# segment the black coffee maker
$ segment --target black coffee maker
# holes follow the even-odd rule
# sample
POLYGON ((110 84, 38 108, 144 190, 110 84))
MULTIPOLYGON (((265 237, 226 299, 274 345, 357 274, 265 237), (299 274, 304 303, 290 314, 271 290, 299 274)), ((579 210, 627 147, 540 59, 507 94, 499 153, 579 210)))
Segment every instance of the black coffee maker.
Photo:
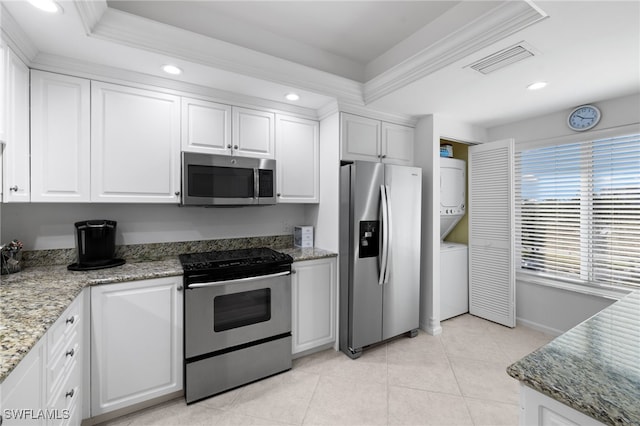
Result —
POLYGON ((106 220, 87 220, 74 223, 75 229, 77 256, 77 262, 67 266, 68 270, 81 271, 100 269, 112 267, 121 265, 125 263, 125 259, 114 258, 115 253, 116 221, 106 220))

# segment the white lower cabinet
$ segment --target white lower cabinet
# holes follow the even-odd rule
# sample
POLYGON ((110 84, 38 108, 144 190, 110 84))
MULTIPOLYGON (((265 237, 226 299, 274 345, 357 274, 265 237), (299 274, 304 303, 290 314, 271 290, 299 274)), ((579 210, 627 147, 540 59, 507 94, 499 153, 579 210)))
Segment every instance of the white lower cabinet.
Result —
POLYGON ((297 354, 324 347, 336 341, 336 303, 337 288, 336 268, 337 260, 333 257, 306 261, 294 262, 292 266, 292 321, 292 354, 297 354))
POLYGON ((82 292, 21 361, 1 385, 1 405, 4 424, 11 425, 80 425, 82 418, 89 415, 83 404, 86 392, 84 376, 84 368, 88 359, 86 346, 85 331, 86 317, 84 298, 86 293, 82 292))
POLYGON ((45 396, 44 366, 46 345, 42 338, 19 363, 2 384, 1 391, 2 424, 13 425, 46 425, 44 418, 38 418, 37 411, 46 409, 45 396))
POLYGON ((602 423, 560 402, 532 389, 521 383, 520 386, 520 409, 521 409, 519 421, 520 426, 604 426, 602 423))
POLYGON ((182 355, 183 351, 182 335, 183 305, 182 276, 95 286, 91 288, 91 415, 95 416, 181 390, 183 385, 182 355))

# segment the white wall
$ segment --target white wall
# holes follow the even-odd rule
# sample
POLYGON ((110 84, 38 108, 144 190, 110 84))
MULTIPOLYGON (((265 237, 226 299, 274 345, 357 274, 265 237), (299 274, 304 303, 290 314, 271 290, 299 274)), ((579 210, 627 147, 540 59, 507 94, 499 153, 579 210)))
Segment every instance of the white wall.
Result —
POLYGON ((174 205, 110 204, 63 204, 27 203, 25 204, 3 204, 2 209, 2 220, 0 233, 4 240, 19 239, 23 242, 26 250, 37 250, 75 247, 73 222, 90 219, 108 219, 117 221, 117 245, 130 244, 200 240, 243 237, 279 235, 292 233, 292 227, 304 223, 304 205, 281 205, 258 207, 221 208, 181 207, 174 205))
MULTIPOLYGON (((513 137, 516 141, 516 147, 519 142, 553 138, 577 134, 567 127, 567 117, 572 108, 564 110, 558 111, 545 115, 488 129, 489 140, 496 140, 513 137)), ((591 131, 596 131, 640 122, 640 93, 623 97, 596 102, 592 103, 601 110, 602 115, 601 122, 591 131)), ((590 131, 584 132, 587 136, 590 131)))
POLYGON ((314 245, 320 248, 338 253, 339 249, 339 231, 338 227, 339 209, 339 182, 340 164, 339 139, 340 135, 339 128, 339 113, 336 112, 320 120, 320 205, 310 205, 306 207, 307 222, 315 226, 314 245))
POLYGON ((488 141, 486 130, 477 126, 462 122, 453 118, 439 115, 430 115, 418 119, 415 130, 415 165, 422 168, 423 174, 422 214, 423 218, 422 231, 421 295, 420 314, 420 327, 431 334, 438 334, 442 332, 440 321, 440 235, 439 231, 440 219, 439 213, 440 197, 439 177, 440 173, 439 148, 441 138, 466 143, 479 143, 488 141))
POLYGON ((568 330, 597 313, 615 301, 615 300, 575 292, 567 290, 519 281, 517 285, 516 296, 516 311, 518 323, 554 335, 558 335, 568 330))
MULTIPOLYGON (((611 299, 520 281, 516 281, 516 314, 518 323, 555 334, 566 331, 612 303, 611 299)), ((513 137, 517 147, 522 141, 542 140, 577 134, 567 127, 566 119, 572 108, 529 119, 488 129, 489 140, 495 140, 513 137)), ((601 122, 591 131, 584 132, 585 138, 602 130, 623 126, 640 122, 640 94, 592 103, 601 110, 602 116, 601 122)))

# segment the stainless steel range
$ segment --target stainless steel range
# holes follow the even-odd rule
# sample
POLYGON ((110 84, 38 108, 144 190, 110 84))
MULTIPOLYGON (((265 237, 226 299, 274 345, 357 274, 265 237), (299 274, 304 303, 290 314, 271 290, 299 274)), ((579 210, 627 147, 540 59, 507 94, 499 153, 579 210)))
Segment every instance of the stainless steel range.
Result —
POLYGON ((291 368, 291 287, 290 280, 292 257, 267 248, 257 248, 187 254, 179 255, 184 271, 184 385, 186 402, 191 403, 291 368))

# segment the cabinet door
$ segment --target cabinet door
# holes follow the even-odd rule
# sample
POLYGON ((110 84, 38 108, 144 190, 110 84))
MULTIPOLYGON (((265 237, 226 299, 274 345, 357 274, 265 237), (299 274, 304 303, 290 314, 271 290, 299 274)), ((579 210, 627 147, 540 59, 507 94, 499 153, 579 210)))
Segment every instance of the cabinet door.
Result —
MULTIPOLYGON (((6 55, 7 49, 2 40, 0 38, 0 154, 2 150, 2 146, 6 141, 6 115, 6 99, 5 95, 6 89, 6 55)), ((0 173, 0 182, 1 178, 2 173, 0 173)), ((1 193, 1 187, 0 189, 0 195, 1 193)))
POLYGON ((45 386, 43 366, 46 346, 41 339, 26 355, 4 381, 1 386, 1 403, 2 411, 0 415, 7 425, 15 424, 24 425, 42 425, 46 422, 44 418, 37 418, 38 410, 46 409, 45 396, 45 386), (28 416, 33 413, 32 418, 20 416, 28 416))
POLYGON ((413 158, 414 146, 414 129, 410 127, 388 123, 382 123, 382 161, 390 164, 407 165, 411 166, 414 162, 413 158))
POLYGON ((3 202, 30 202, 30 162, 29 157, 30 153, 29 142, 29 68, 8 48, 6 57, 7 63, 5 68, 6 74, 6 101, 5 145, 3 155, 3 167, 4 171, 3 188, 3 202))
POLYGON ((316 121, 278 115, 276 115, 276 138, 277 194, 279 203, 319 203, 319 123, 316 121))
POLYGON ((90 82, 86 79, 33 70, 31 74, 31 200, 41 202, 90 202, 90 82))
POLYGON ((146 90, 99 82, 91 82, 91 199, 96 202, 178 203, 180 182, 180 98, 172 95, 146 90))
POLYGON ((323 347, 334 342, 336 338, 336 258, 326 258, 308 261, 295 262, 292 269, 296 272, 292 275, 292 343, 292 354, 323 347))
POLYGON ((273 113, 237 107, 232 108, 233 117, 232 121, 233 125, 233 132, 232 136, 233 144, 233 154, 250 157, 275 159, 274 151, 275 139, 275 117, 273 113))
POLYGON ((182 151, 216 154, 231 155, 231 106, 200 100, 188 98, 182 98, 182 151))
POLYGON ((182 310, 182 277, 170 277, 91 287, 91 394, 92 416, 125 407, 182 389, 182 310))
POLYGON ((341 113, 341 159, 346 160, 380 161, 380 139, 381 123, 380 121, 346 113, 341 113))

